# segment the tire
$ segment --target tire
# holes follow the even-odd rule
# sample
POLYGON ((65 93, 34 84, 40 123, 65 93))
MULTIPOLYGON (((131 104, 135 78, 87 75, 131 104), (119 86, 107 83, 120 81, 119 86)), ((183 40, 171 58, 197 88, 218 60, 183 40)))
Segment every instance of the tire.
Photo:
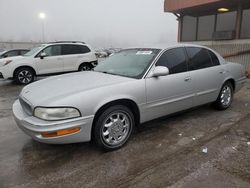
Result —
POLYGON ((34 81, 34 72, 31 68, 25 67, 17 69, 14 73, 14 79, 16 83, 20 84, 25 85, 29 84, 34 81))
POLYGON ((93 65, 92 67, 91 63, 84 63, 80 65, 79 70, 80 71, 91 71, 93 69, 93 65))
POLYGON ((97 118, 96 122, 94 126, 93 133, 94 140, 97 145, 106 151, 116 150, 117 149, 121 148, 129 139, 134 129, 135 124, 134 117, 133 113, 131 111, 128 107, 120 105, 118 105, 110 107, 102 112, 97 118))
POLYGON ((231 106, 233 99, 234 92, 232 84, 230 82, 226 82, 222 87, 222 88, 218 97, 214 104, 216 108, 216 109, 221 110, 225 110, 229 108, 231 106))

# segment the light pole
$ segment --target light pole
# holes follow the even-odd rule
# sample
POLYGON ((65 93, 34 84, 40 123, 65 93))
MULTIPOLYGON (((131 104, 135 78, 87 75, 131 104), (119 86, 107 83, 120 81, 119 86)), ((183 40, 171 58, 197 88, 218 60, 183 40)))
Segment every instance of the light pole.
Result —
POLYGON ((39 14, 39 18, 41 19, 42 23, 42 41, 45 42, 45 30, 44 26, 45 28, 44 23, 46 18, 46 14, 42 12, 40 13, 39 14))

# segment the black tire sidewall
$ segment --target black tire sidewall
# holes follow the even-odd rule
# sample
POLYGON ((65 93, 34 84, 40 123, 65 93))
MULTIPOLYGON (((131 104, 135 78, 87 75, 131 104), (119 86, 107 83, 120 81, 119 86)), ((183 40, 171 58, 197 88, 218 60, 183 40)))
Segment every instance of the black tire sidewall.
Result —
POLYGON ((17 69, 14 74, 14 78, 15 82, 22 85, 26 85, 32 83, 34 80, 34 72, 29 68, 19 68, 21 69, 17 69), (23 83, 19 80, 18 76, 20 72, 22 72, 23 71, 29 71, 31 73, 32 77, 30 82, 28 83, 23 83))
POLYGON ((87 63, 82 63, 80 66, 79 71, 89 71, 93 69, 92 65, 87 63), (83 67, 86 67, 90 70, 83 70, 83 67))
POLYGON ((121 148, 122 146, 126 144, 130 137, 134 129, 135 124, 134 117, 133 113, 131 111, 128 107, 120 105, 115 105, 117 106, 112 106, 103 111, 97 118, 97 120, 94 126, 94 134, 93 134, 95 142, 97 143, 97 145, 106 151, 109 151, 121 148), (105 119, 114 112, 120 112, 124 113, 128 116, 130 123, 130 129, 126 138, 123 142, 122 142, 117 145, 110 145, 106 143, 103 139, 102 135, 102 131, 104 124, 105 119))

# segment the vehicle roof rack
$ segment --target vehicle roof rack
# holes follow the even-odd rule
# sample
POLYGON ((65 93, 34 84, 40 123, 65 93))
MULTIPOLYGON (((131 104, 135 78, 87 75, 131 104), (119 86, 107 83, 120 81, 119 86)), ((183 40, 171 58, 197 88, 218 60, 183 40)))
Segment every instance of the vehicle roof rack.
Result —
POLYGON ((79 41, 57 41, 53 42, 49 42, 49 44, 60 43, 78 43, 87 44, 85 42, 79 41))

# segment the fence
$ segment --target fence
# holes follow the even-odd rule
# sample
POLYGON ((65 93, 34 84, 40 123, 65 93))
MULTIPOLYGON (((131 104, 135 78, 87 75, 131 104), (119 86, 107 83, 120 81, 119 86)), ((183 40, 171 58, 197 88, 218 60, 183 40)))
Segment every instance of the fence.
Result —
POLYGON ((16 49, 20 48, 25 49, 30 49, 40 45, 42 43, 36 42, 0 42, 0 49, 8 50, 9 49, 16 49))
POLYGON ((219 41, 199 42, 195 42, 195 44, 198 44, 207 46, 213 49, 222 55, 227 61, 239 63, 243 65, 246 69, 246 70, 250 70, 250 40, 235 40, 231 41, 219 41))
MULTIPOLYGON (((207 46, 215 50, 221 54, 226 60, 242 64, 246 69, 246 70, 250 70, 250 40, 235 40, 231 41, 216 41, 196 42, 191 42, 193 43, 207 46)), ((36 42, 0 42, 0 49, 8 49, 21 48, 25 48, 29 49, 37 46, 41 44, 42 43, 36 42)))

